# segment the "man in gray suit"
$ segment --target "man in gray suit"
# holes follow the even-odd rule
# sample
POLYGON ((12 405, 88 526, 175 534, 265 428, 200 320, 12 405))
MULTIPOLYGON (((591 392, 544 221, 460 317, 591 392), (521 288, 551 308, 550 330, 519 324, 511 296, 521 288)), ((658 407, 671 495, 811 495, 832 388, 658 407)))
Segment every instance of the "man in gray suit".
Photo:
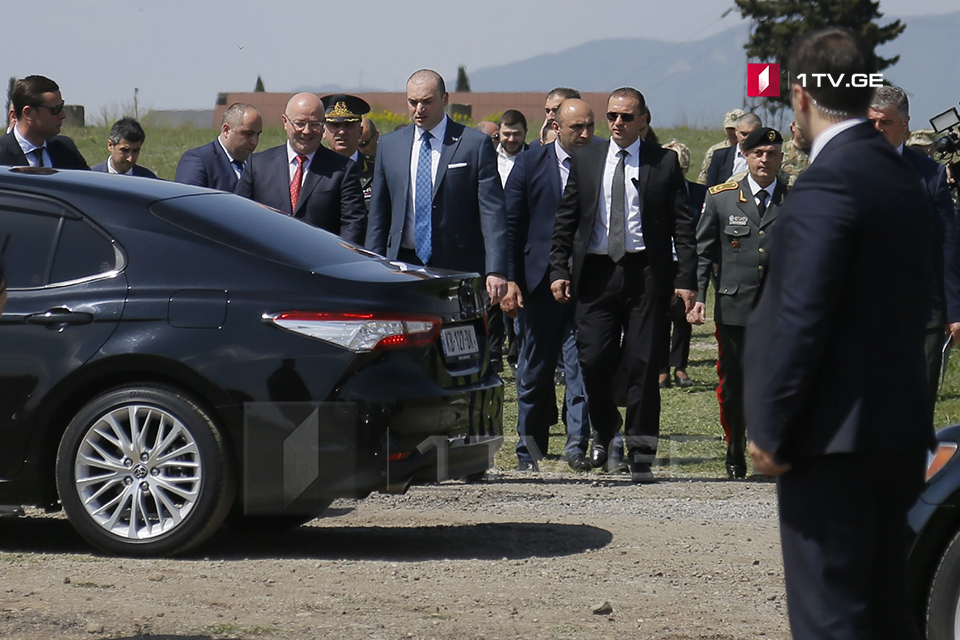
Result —
POLYGON ((366 248, 389 258, 446 269, 477 272, 485 277, 490 304, 497 304, 506 292, 506 215, 495 150, 489 137, 447 118, 444 111, 449 99, 442 77, 433 70, 419 70, 412 75, 406 85, 408 108, 414 125, 383 136, 380 141, 375 169, 366 240, 366 248))
POLYGON ((729 478, 744 478, 746 474, 746 426, 743 401, 743 354, 745 327, 769 260, 771 233, 779 206, 786 192, 786 183, 777 179, 782 159, 782 135, 774 129, 760 128, 753 131, 742 144, 748 166, 748 175, 739 182, 727 182, 710 188, 697 229, 699 295, 688 320, 701 325, 705 319, 705 296, 714 266, 718 265, 714 318, 717 326, 720 417, 727 441, 726 468, 729 478))

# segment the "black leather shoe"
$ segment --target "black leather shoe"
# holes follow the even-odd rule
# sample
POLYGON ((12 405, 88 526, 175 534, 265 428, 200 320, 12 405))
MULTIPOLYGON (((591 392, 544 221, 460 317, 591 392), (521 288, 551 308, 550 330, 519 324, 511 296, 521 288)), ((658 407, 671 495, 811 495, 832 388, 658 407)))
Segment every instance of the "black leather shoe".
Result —
POLYGON ((632 463, 630 467, 631 477, 631 482, 638 484, 651 484, 656 482, 656 479, 652 472, 650 463, 632 463))
POLYGON ((519 460, 517 468, 519 472, 539 472, 540 470, 537 462, 532 460, 519 460))
POLYGON ((680 377, 675 371, 674 376, 675 383, 678 388, 688 388, 693 386, 695 384, 688 376, 680 377))
POLYGON ((630 467, 626 461, 617 452, 613 451, 609 454, 605 469, 609 473, 626 473, 630 471, 630 467))
POLYGON ((660 389, 668 389, 671 385, 669 376, 667 376, 659 380, 658 383, 660 389))
POLYGON ((608 457, 606 447, 598 444, 594 444, 591 450, 590 457, 590 463, 592 467, 596 469, 604 467, 608 457))
POLYGON ((745 465, 735 464, 727 464, 726 468, 728 479, 744 479, 746 476, 746 469, 745 465))
POLYGON ((590 471, 593 467, 590 461, 588 461, 585 455, 581 453, 578 453, 568 460, 568 464, 571 469, 576 472, 583 472, 590 471))

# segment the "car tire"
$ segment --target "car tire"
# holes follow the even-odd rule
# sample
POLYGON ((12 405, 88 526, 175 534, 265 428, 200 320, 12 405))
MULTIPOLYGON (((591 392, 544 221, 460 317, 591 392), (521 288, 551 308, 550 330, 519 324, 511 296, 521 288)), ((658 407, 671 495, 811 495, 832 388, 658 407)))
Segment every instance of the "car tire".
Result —
POLYGON ((225 442, 211 415, 199 402, 171 386, 136 386, 119 387, 101 394, 82 408, 69 424, 61 440, 56 463, 57 487, 63 507, 74 528, 89 542, 106 553, 129 556, 163 556, 181 553, 201 544, 222 525, 236 492, 235 475, 225 442))
POLYGON ((927 602, 927 640, 960 640, 960 532, 953 538, 944 552, 933 576, 927 602))

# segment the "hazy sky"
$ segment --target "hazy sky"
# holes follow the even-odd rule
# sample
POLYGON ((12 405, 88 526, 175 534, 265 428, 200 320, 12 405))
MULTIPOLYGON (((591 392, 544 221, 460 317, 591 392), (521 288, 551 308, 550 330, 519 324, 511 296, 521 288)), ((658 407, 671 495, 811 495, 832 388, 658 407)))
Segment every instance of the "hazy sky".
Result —
MULTIPOLYGON (((472 70, 560 50, 601 38, 642 37, 676 41, 698 40, 740 23, 736 11, 721 19, 733 0, 609 0, 592 5, 582 0, 519 1, 491 0, 481 3, 456 1, 415 3, 381 0, 350 3, 309 0, 162 0, 46 0, 39 3, 4 3, 5 53, 0 58, 0 78, 40 74, 57 80, 68 103, 85 105, 88 121, 105 108, 116 114, 121 104, 132 103, 134 88, 139 88, 140 109, 212 109, 218 91, 251 91, 259 74, 268 91, 288 91, 297 87, 330 84, 401 91, 408 74, 420 67, 438 69, 452 84, 459 63, 472 70)), ((887 18, 956 12, 958 0, 881 0, 881 10, 887 18)))

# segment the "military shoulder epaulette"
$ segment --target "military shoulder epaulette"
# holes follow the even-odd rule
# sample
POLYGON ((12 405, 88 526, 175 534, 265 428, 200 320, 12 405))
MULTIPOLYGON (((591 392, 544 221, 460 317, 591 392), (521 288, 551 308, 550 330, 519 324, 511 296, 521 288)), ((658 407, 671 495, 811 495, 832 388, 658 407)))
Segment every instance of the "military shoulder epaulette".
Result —
POLYGON ((719 184, 709 188, 709 192, 714 195, 726 191, 740 188, 737 182, 727 182, 725 183, 719 184))

